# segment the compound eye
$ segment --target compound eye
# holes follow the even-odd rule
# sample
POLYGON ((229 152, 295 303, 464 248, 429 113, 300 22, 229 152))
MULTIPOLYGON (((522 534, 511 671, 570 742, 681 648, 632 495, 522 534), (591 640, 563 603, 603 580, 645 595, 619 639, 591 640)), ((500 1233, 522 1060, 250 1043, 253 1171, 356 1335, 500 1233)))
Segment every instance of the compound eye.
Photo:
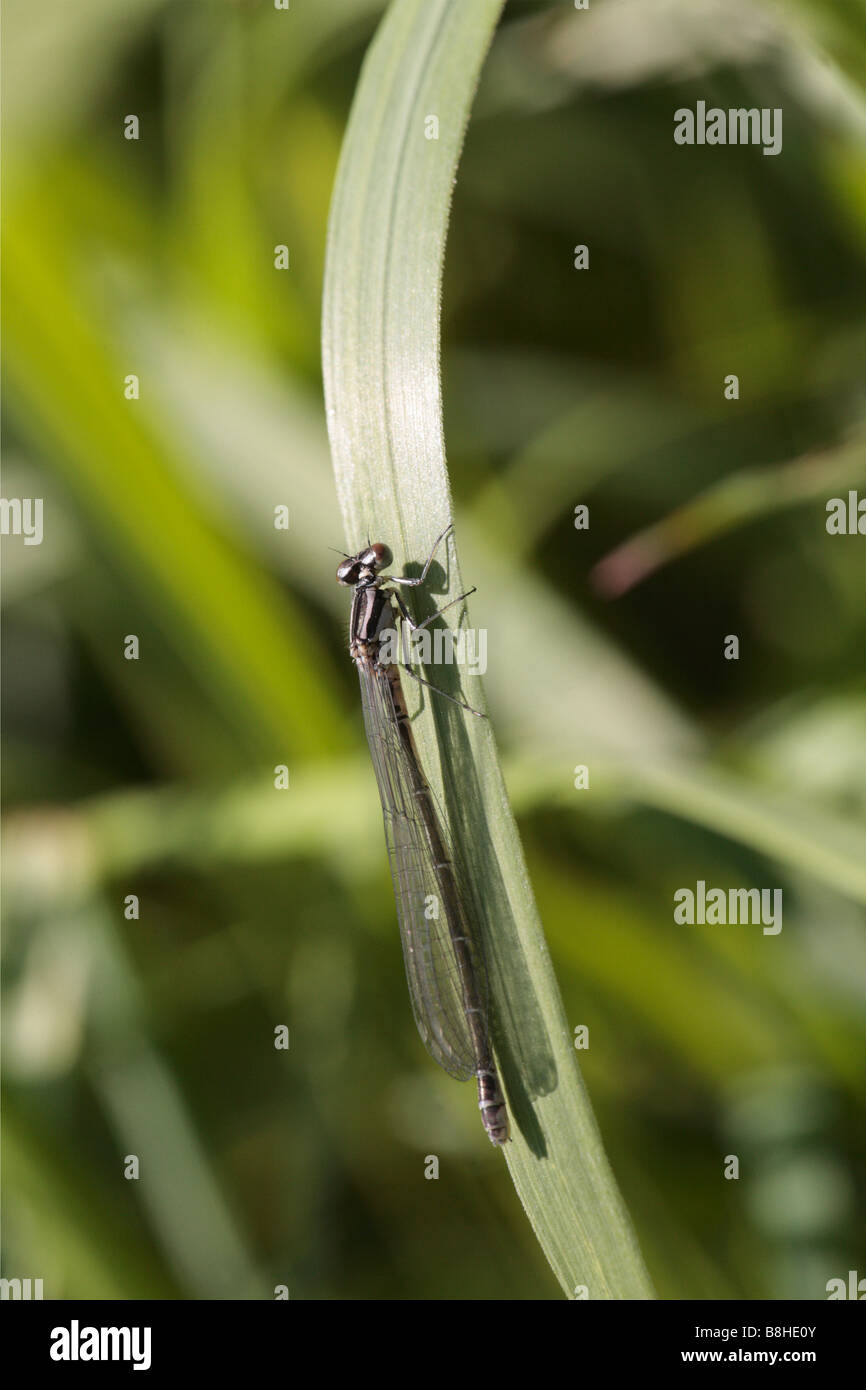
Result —
POLYGON ((360 578, 361 565, 358 557, 345 560, 337 569, 336 574, 337 581, 341 584, 349 586, 353 586, 357 584, 360 578))
POLYGON ((388 547, 381 543, 373 543, 364 553, 361 562, 378 570, 388 567, 392 562, 392 553, 388 547))

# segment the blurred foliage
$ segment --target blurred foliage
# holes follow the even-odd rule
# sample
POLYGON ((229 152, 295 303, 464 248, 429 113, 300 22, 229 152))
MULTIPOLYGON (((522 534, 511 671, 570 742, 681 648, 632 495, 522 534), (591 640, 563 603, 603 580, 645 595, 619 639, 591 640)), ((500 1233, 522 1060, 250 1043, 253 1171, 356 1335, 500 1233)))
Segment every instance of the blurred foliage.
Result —
MULTIPOLYGON (((6 0, 5 496, 44 498, 43 545, 4 541, 5 1063, 4 1274, 44 1278, 46 1297, 267 1297, 283 1282, 295 1298, 544 1298, 558 1295, 497 1156, 483 1144, 470 1096, 427 1061, 408 1008, 373 778, 366 766, 354 674, 344 652, 346 609, 327 547, 341 545, 318 378, 319 306, 328 197, 359 66, 382 5, 361 0, 299 1, 286 13, 254 0, 81 0, 74 6, 6 0), (422 1179, 424 1152, 444 1157, 439 1182, 422 1179), (291 766, 290 791, 272 789, 278 763, 291 766), (122 1177, 128 1153, 143 1162, 137 1185, 122 1177), (127 633, 140 636, 140 661, 122 659, 127 633), (276 244, 290 246, 291 270, 273 270, 276 244), (141 400, 123 399, 128 373, 141 376, 141 400), (287 1054, 272 1047, 278 1023, 292 1030, 287 1054), (141 117, 141 139, 122 138, 128 113, 141 117), (141 920, 124 920, 127 894, 140 895, 141 920), (274 530, 277 505, 290 507, 291 530, 274 530)), ((824 501, 862 485, 866 189, 863 8, 830 0, 764 6, 688 0, 600 0, 584 15, 569 5, 511 4, 485 71, 456 189, 444 298, 446 432, 465 574, 480 586, 473 615, 491 633, 487 694, 569 1019, 591 1029, 582 1065, 611 1158, 661 1297, 823 1298, 826 1280, 865 1265, 863 859, 866 812, 866 570, 863 538, 826 535, 824 501), (784 153, 674 146, 672 111, 696 103, 784 107, 784 153), (697 881, 784 888, 784 930, 674 925, 672 893, 697 881), (649 531, 660 548, 614 601, 598 578, 629 542, 649 531), (573 766, 587 762, 593 790, 572 790, 573 766), (590 245, 590 273, 573 270, 574 244, 590 245), (740 661, 721 658, 728 632, 741 635, 740 661), (740 374, 741 400, 723 400, 722 380, 740 374), (573 507, 590 505, 590 531, 574 531, 573 507), (740 1181, 722 1178, 727 1153, 741 1156, 740 1181)))

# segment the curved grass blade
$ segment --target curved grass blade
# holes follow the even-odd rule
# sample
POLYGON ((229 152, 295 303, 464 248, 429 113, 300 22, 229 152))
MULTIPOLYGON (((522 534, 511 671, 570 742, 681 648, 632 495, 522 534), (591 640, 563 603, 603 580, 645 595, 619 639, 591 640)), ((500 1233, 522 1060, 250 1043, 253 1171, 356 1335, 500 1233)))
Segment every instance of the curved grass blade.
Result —
MULTIPOLYGON (((452 516, 442 429, 439 357, 441 275, 453 177, 480 68, 502 7, 500 0, 394 0, 368 53, 346 136, 331 212, 323 320, 323 355, 329 431, 349 551, 368 539, 386 541, 401 562, 417 563, 452 516)), ((472 720, 448 701, 424 702, 414 725, 422 761, 467 858, 475 885, 475 907, 486 951, 494 1009, 495 1044, 513 1120, 514 1139, 505 1152, 511 1175, 538 1239, 565 1291, 596 1299, 652 1297, 652 1291, 584 1091, 502 780, 493 735, 486 721, 472 720)), ((463 591, 453 543, 446 561, 440 606, 463 591)), ((447 692, 460 692, 451 667, 436 667, 436 680, 447 692)), ((464 694, 476 707, 483 699, 473 684, 464 694)))

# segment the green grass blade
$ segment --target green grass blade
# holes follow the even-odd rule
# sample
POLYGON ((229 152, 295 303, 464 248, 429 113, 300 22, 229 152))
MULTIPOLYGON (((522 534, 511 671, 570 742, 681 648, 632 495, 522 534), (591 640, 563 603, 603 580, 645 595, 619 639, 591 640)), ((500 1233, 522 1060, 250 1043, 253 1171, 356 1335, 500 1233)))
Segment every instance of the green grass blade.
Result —
MULTIPOLYGON (((423 559, 451 513, 442 426, 439 356, 441 274, 453 179, 479 69, 500 13, 501 0, 395 0, 367 56, 348 128, 331 213, 325 290, 323 359, 331 443, 348 543, 355 548, 369 536, 392 545, 398 566, 423 559)), ((505 1153, 513 1180, 544 1252, 566 1292, 584 1285, 590 1298, 647 1298, 652 1291, 580 1078, 502 779, 490 726, 439 700, 435 709, 426 701, 415 723, 422 757, 471 856, 495 1002, 497 1053, 514 1123, 514 1140, 505 1153)), ((438 607, 462 591, 454 546, 447 556, 447 584, 436 585, 438 607)), ((481 701, 473 679, 464 693, 473 703, 481 701)), ((450 668, 439 667, 435 678, 447 688, 450 668)))

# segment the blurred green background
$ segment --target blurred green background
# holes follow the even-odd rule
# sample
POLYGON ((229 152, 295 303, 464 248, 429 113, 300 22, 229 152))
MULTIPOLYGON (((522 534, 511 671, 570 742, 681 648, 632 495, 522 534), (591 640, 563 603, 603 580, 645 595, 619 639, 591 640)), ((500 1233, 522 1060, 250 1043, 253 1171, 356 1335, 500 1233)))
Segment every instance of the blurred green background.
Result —
MULTIPOLYGON (((328 547, 345 544, 331 479, 319 374, 319 316, 329 195, 358 69, 383 7, 372 0, 295 0, 287 13, 255 0, 7 0, 5 8, 5 496, 44 498, 44 543, 4 540, 4 1275, 43 1278, 46 1298, 267 1298, 283 1283, 293 1298, 558 1298, 500 1159, 483 1140, 472 1098, 425 1057, 408 1006, 378 806, 345 639, 348 606, 328 547), (427 1152, 443 1160, 438 1183, 422 1177, 427 1152), (276 765, 290 767, 290 790, 273 789, 276 765), (141 1180, 123 1178, 128 1154, 140 1156, 141 1180), (290 1050, 274 1050, 276 1025, 290 1027, 290 1050), (141 659, 124 661, 124 637, 135 633, 141 659), (140 400, 124 399, 127 374, 140 376, 140 400), (129 113, 140 117, 139 141, 122 138, 129 113), (285 243, 291 269, 274 270, 274 246, 285 243), (140 897, 140 919, 124 918, 126 895, 140 897), (278 505, 290 507, 290 530, 273 527, 278 505)), ((609 1152, 662 1298, 824 1298, 826 1280, 865 1270, 866 539, 826 535, 826 499, 866 485, 863 382, 866 293, 866 15, 861 4, 595 0, 586 15, 566 5, 509 4, 483 76, 456 189, 443 299, 446 430, 464 575, 479 584, 472 619, 489 630, 488 698, 569 1020, 591 1030, 581 1061, 609 1152), (784 153, 674 146, 673 111, 708 104, 784 108, 784 153), (711 885, 784 888, 784 928, 675 926, 672 893, 702 877, 711 885), (521 631, 540 635, 532 650, 518 643, 503 575, 522 582, 521 631), (722 659, 726 634, 741 636, 740 661, 722 659), (740 1181, 724 1181, 724 1156, 740 1155, 740 1181), (590 246, 590 271, 573 269, 574 245, 590 246), (591 791, 573 790, 573 767, 586 763, 591 791), (740 375, 740 400, 724 400, 724 376, 740 375), (576 504, 590 506, 590 530, 573 528, 576 504)))

